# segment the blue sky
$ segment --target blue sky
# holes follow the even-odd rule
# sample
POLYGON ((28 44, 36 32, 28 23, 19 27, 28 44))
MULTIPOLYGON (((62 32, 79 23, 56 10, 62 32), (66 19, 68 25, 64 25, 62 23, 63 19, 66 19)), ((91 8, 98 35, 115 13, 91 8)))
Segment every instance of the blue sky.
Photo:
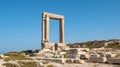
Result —
MULTIPOLYGON (((86 41, 95 40, 102 40, 115 39, 119 39, 120 37, 120 0, 0 0, 0 48, 0 52, 13 51, 17 51, 31 49, 39 49, 41 46, 41 15, 43 11, 62 15, 66 16, 65 17, 65 39, 66 43, 82 42, 86 41)), ((51 42, 58 42, 59 39, 58 38, 59 33, 58 32, 58 21, 52 20, 50 20, 51 24, 50 25, 50 30, 51 42)))

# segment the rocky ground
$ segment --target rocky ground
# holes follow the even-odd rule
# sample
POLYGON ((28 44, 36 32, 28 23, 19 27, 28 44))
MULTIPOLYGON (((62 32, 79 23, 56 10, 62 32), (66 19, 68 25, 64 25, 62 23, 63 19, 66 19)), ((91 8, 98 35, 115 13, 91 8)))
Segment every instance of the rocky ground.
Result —
MULTIPOLYGON (((48 64, 45 64, 44 67, 47 67, 49 65, 54 65, 54 67, 116 67, 116 65, 104 64, 92 63, 79 64, 71 63, 73 64, 69 63, 62 64, 58 63, 54 63, 52 62, 48 64)), ((118 66, 117 65, 117 67, 118 67, 118 66)))

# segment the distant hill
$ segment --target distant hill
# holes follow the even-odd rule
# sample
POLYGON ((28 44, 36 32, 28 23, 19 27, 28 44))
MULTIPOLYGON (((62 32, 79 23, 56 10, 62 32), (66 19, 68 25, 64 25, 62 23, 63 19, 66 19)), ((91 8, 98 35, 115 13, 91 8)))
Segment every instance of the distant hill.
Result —
POLYGON ((97 40, 84 42, 79 43, 67 44, 69 47, 74 48, 99 48, 103 47, 108 48, 120 49, 120 39, 112 39, 108 40, 97 40))

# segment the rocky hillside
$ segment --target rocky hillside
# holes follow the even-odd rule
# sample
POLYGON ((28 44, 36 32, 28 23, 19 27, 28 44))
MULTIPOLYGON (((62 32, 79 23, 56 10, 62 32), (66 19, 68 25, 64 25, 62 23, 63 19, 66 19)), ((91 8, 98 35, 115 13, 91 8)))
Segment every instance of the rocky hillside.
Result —
POLYGON ((120 40, 118 39, 112 39, 110 40, 98 40, 85 42, 78 43, 68 44, 67 45, 72 48, 99 48, 103 47, 108 48, 120 49, 120 40))

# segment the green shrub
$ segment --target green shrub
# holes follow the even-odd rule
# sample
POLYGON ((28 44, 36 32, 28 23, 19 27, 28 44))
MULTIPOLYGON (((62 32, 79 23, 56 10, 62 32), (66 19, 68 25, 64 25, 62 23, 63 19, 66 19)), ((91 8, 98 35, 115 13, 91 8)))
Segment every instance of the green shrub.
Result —
POLYGON ((53 65, 49 65, 46 67, 55 67, 53 65))

